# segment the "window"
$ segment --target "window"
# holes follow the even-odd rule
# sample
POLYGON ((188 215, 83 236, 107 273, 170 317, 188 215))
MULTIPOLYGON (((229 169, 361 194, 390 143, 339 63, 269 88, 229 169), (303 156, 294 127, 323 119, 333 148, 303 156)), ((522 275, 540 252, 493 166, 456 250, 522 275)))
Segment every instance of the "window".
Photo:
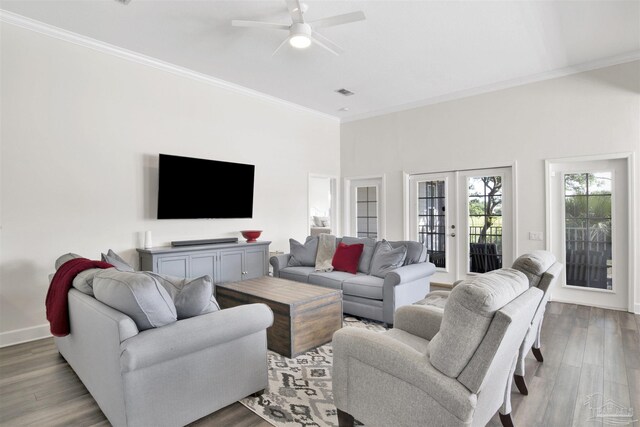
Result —
POLYGON ((377 191, 377 186, 368 186, 366 187, 357 187, 356 190, 357 204, 356 208, 357 212, 356 218, 357 226, 356 232, 358 237, 366 237, 377 238, 378 234, 378 214, 377 191))

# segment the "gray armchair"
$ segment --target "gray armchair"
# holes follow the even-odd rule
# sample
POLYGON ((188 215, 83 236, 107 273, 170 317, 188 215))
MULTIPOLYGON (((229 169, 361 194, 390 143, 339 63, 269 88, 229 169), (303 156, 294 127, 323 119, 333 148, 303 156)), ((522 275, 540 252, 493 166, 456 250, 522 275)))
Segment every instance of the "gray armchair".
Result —
POLYGON ((543 362, 543 358, 541 350, 541 332, 544 314, 550 295, 549 290, 559 277, 563 268, 561 264, 557 262, 555 257, 552 253, 541 250, 536 250, 521 256, 514 262, 512 268, 520 271, 526 275, 529 281, 529 286, 538 288, 543 291, 544 295, 537 309, 529 329, 520 348, 514 378, 517 388, 522 394, 527 395, 528 391, 524 377, 525 373, 525 358, 530 348, 538 362, 543 362))
POLYGON ((395 318, 395 328, 383 333, 353 328, 344 328, 334 334, 333 345, 334 349, 333 388, 340 426, 352 426, 355 418, 366 424, 404 426, 429 425, 464 426, 484 426, 499 409, 503 425, 511 425, 510 403, 511 383, 519 349, 544 292, 536 288, 529 288, 527 279, 520 271, 503 268, 463 282, 452 291, 443 310, 433 306, 412 305, 398 308, 395 318))

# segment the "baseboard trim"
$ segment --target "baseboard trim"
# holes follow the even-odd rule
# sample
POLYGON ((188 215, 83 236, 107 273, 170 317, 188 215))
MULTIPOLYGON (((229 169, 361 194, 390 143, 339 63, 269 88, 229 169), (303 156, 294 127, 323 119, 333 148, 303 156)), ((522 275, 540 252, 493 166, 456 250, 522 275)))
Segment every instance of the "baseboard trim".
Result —
MULTIPOLYGON (((584 304, 576 302, 576 301, 561 299, 552 298, 552 295, 550 298, 550 302, 554 302, 570 304, 581 305, 590 307, 594 307, 612 310, 619 311, 627 311, 627 309, 614 307, 601 304, 584 304)), ((638 305, 636 305, 637 309, 638 305)))
POLYGON ((41 325, 25 328, 4 332, 0 333, 0 348, 45 338, 52 336, 49 329, 49 323, 41 325))
POLYGON ((430 286, 434 287, 447 289, 451 290, 453 288, 453 284, 445 283, 432 282, 431 281, 430 286))
POLYGON ((636 303, 634 306, 634 313, 636 314, 640 314, 640 303, 636 303))

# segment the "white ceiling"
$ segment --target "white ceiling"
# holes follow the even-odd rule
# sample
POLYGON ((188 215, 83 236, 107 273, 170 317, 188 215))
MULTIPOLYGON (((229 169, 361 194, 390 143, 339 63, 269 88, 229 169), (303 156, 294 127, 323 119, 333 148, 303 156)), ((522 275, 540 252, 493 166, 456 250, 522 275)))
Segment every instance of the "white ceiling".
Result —
POLYGON ((316 46, 300 51, 286 46, 273 57, 272 53, 288 33, 280 31, 230 27, 231 19, 259 20, 290 23, 285 1, 132 0, 127 7, 113 0, 1 0, 0 8, 57 27, 155 58, 251 89, 333 116, 349 120, 566 73, 640 58, 640 1, 521 1, 517 0, 489 1, 308 1, 307 21, 362 9, 367 20, 318 31, 345 49, 341 56, 335 56, 316 46), (339 95, 334 90, 345 87, 356 93, 350 97, 339 95), (349 112, 338 111, 348 106, 349 112))

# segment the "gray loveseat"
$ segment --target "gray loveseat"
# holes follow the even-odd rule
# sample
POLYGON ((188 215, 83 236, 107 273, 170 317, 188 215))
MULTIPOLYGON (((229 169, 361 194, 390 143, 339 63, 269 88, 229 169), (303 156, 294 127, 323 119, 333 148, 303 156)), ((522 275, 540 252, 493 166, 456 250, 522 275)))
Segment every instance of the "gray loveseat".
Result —
POLYGON ((336 245, 342 241, 346 244, 363 243, 365 248, 360 260, 357 274, 340 271, 323 272, 315 271, 315 266, 310 265, 296 266, 288 266, 292 254, 280 254, 270 258, 274 276, 295 281, 343 290, 343 311, 349 314, 393 324, 395 310, 402 306, 412 304, 424 298, 430 289, 430 277, 435 271, 435 265, 429 262, 426 248, 420 243, 413 241, 389 241, 392 247, 404 246, 408 249, 403 265, 387 273, 383 278, 369 275, 369 267, 378 243, 374 239, 345 237, 337 239, 336 245))
POLYGON ((258 394, 268 386, 267 368, 266 329, 273 323, 273 312, 264 304, 244 305, 187 318, 159 327, 140 331, 132 318, 77 289, 79 280, 88 277, 86 273, 78 275, 68 295, 70 335, 54 338, 59 351, 80 378, 112 425, 117 426, 183 426, 249 395, 258 394))

